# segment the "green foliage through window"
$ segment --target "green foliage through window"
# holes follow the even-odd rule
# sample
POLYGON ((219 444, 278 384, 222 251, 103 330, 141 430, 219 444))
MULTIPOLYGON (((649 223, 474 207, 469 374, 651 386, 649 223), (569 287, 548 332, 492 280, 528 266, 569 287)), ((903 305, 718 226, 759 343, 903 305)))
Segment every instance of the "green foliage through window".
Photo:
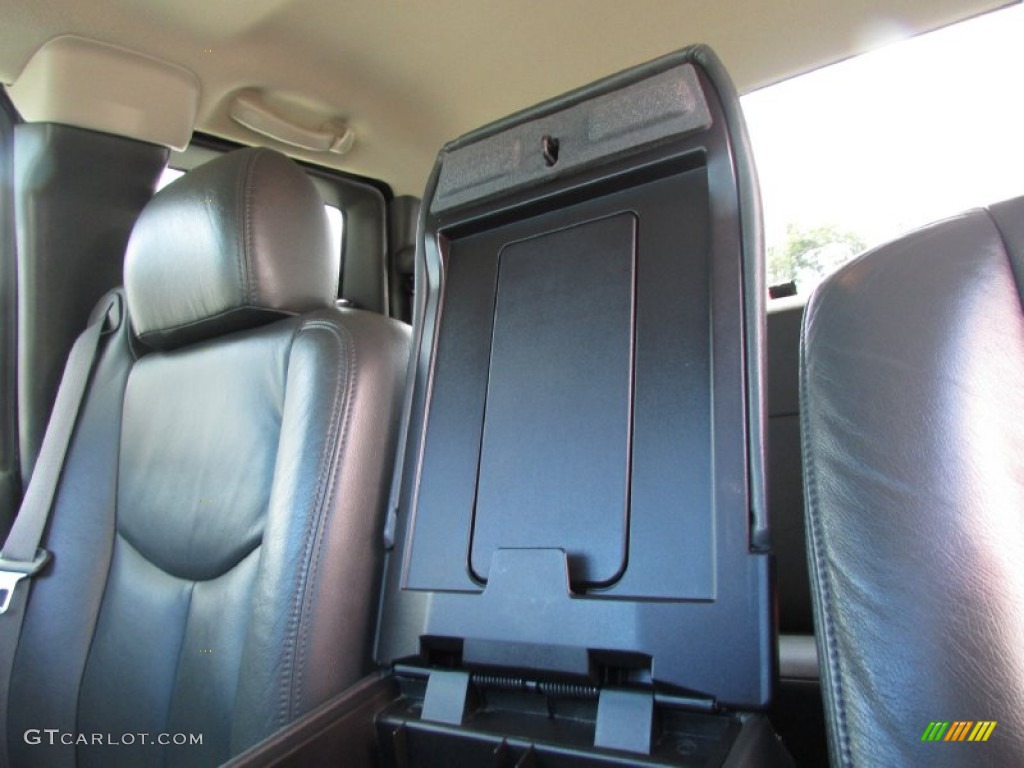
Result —
POLYGON ((781 245, 769 247, 767 255, 767 269, 769 286, 794 280, 802 293, 808 283, 816 283, 840 265, 848 261, 865 249, 866 245, 863 239, 855 233, 830 224, 809 228, 800 227, 791 223, 786 227, 786 238, 781 245))

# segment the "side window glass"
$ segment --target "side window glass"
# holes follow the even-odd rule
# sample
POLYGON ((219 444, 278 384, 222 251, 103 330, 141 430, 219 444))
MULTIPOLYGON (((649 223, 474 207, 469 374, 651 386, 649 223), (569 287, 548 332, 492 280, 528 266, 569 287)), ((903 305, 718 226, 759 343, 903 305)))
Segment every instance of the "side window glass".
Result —
POLYGON ((331 237, 332 248, 335 253, 340 253, 343 245, 344 219, 342 211, 336 206, 325 204, 325 210, 327 214, 331 237))
POLYGON ((1024 172, 1024 143, 1020 136, 1024 118, 1024 100, 1019 97, 1024 60, 1024 6, 1017 4, 896 43, 748 94, 741 99, 760 177, 769 286, 795 280, 798 294, 807 295, 824 277, 865 250, 937 220, 1018 195, 1024 172))

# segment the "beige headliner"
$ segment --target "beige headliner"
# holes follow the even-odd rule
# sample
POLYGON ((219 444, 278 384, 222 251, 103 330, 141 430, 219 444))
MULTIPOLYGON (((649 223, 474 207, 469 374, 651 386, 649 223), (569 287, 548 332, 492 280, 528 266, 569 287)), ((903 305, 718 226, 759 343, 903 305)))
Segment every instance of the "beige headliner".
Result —
POLYGON ((707 42, 717 51, 743 92, 846 57, 893 38, 931 29, 1007 3, 999 0, 221 0, 0 0, 0 81, 10 83, 36 48, 58 34, 73 33, 126 46, 188 67, 200 77, 203 90, 197 129, 245 143, 268 143, 228 119, 225 106, 240 88, 266 88, 270 105, 312 128, 327 118, 344 118, 357 130, 357 143, 349 154, 340 158, 296 151, 290 154, 385 180, 400 193, 420 194, 436 152, 443 142, 491 120, 620 69, 695 42, 707 42))

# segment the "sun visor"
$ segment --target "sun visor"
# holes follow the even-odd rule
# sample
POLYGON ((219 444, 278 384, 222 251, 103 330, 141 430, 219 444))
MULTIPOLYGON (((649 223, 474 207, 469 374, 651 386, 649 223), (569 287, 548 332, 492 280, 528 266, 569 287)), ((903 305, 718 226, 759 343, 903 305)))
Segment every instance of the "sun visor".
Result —
POLYGON ((72 35, 64 35, 52 39, 36 51, 7 92, 26 122, 52 122, 104 132, 181 150, 189 144, 196 117, 200 94, 200 84, 196 75, 183 67, 124 48, 72 35))

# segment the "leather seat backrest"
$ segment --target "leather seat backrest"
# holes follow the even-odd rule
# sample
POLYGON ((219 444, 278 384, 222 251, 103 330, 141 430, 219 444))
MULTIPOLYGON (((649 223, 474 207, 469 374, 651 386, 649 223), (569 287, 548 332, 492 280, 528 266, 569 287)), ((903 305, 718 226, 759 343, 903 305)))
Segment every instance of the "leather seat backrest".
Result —
POLYGON ((809 551, 833 765, 1018 765, 1024 750, 1024 312, 1024 197, 932 225, 870 252, 837 272, 816 291, 806 309, 802 345, 802 424, 809 551), (986 744, 946 742, 982 737, 994 721, 986 744))
POLYGON ((46 544, 56 555, 52 567, 33 587, 12 682, 11 735, 32 728, 57 728, 69 733, 200 734, 202 744, 54 747, 11 744, 16 765, 214 765, 237 753, 354 682, 368 668, 381 548, 380 529, 408 351, 408 332, 402 325, 369 313, 334 308, 340 257, 330 249, 322 202, 306 175, 283 156, 261 148, 232 153, 191 172, 156 195, 138 218, 125 259, 125 291, 132 329, 126 321, 108 341, 94 371, 60 485, 46 544))
POLYGON ((800 331, 803 312, 802 305, 768 312, 766 325, 767 333, 768 479, 769 509, 772 519, 772 539, 776 560, 776 589, 779 608, 779 631, 784 634, 812 634, 813 626, 805 542, 799 420, 799 391, 798 380, 800 331))

